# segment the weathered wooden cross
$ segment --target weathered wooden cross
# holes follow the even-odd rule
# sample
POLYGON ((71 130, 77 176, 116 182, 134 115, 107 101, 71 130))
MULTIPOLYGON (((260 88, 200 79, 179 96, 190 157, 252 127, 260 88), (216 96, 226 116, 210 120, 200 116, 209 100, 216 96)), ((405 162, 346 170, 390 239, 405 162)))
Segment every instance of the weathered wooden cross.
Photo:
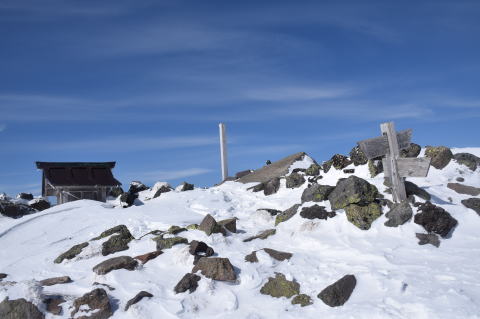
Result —
POLYGON ((220 146, 221 161, 221 165, 222 181, 226 180, 228 176, 228 169, 227 148, 227 144, 226 131, 225 124, 221 123, 219 125, 220 146))
POLYGON ((391 183, 392 189, 393 200, 398 203, 406 200, 407 198, 404 181, 404 177, 427 177, 431 159, 426 157, 422 158, 400 158, 400 150, 410 147, 411 142, 412 130, 410 129, 398 132, 395 131, 395 126, 393 122, 381 123, 381 131, 383 135, 379 137, 368 139, 358 142, 360 148, 370 160, 382 156, 386 155, 382 160, 384 171, 385 179, 391 183))

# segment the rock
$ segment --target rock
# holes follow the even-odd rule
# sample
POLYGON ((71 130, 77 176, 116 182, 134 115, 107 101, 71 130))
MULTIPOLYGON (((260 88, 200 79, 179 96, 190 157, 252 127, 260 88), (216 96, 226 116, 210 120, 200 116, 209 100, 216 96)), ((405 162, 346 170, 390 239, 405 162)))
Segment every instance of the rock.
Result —
POLYGON ((4 273, 0 273, 0 281, 8 276, 8 275, 4 273))
POLYGON ((255 263, 259 261, 256 254, 256 251, 253 251, 253 252, 245 256, 245 258, 244 258, 246 262, 255 263))
POLYGON ((456 180, 458 182, 463 182, 466 180, 462 177, 457 177, 456 180))
POLYGON ((59 263, 64 262, 62 261, 66 259, 68 260, 72 259, 81 253, 83 249, 89 245, 88 242, 84 242, 84 243, 79 244, 72 247, 68 250, 57 257, 54 261, 54 263, 59 263))
POLYGON ((322 163, 322 169, 326 174, 331 169, 333 162, 332 160, 328 160, 328 161, 322 163))
POLYGON ((186 182, 183 182, 181 185, 180 190, 181 192, 194 190, 194 184, 190 184, 186 182))
POLYGON ((228 258, 212 258, 202 257, 192 269, 192 273, 195 273, 200 270, 202 274, 208 278, 220 281, 232 281, 236 280, 236 274, 233 267, 228 258))
POLYGON ((207 214, 202 221, 198 228, 198 230, 204 231, 209 237, 212 233, 221 233, 225 235, 225 231, 222 226, 218 225, 214 218, 209 214, 207 214))
POLYGON ((138 192, 144 191, 149 189, 149 187, 139 181, 132 181, 130 184, 130 189, 129 187, 128 193, 135 194, 140 193, 138 192))
POLYGON ((386 212, 386 217, 389 219, 383 224, 388 227, 397 227, 404 224, 405 223, 409 220, 410 220, 413 215, 413 211, 409 203, 405 201, 406 202, 403 202, 398 204, 394 204, 393 208, 387 213, 386 212))
POLYGON ((254 192, 258 192, 263 191, 265 187, 265 183, 261 183, 259 184, 258 184, 254 186, 247 189, 248 190, 252 190, 254 192))
POLYGON ((461 202, 464 206, 473 210, 480 216, 480 198, 470 198, 468 199, 462 200, 461 202))
POLYGON ((314 304, 311 298, 311 297, 305 294, 299 294, 293 298, 291 302, 293 305, 298 304, 302 307, 303 307, 314 304))
POLYGON ((381 157, 380 158, 376 158, 368 161, 368 167, 370 174, 371 177, 373 178, 379 174, 383 172, 383 165, 381 157))
POLYGON ((198 283, 201 279, 201 277, 195 274, 191 273, 186 273, 182 278, 177 284, 174 288, 174 291, 176 294, 186 292, 187 290, 191 293, 193 293, 198 287, 198 283))
POLYGON ((417 158, 421 151, 421 146, 417 144, 413 143, 411 143, 410 146, 400 151, 400 157, 405 158, 417 158))
POLYGON ((347 220, 359 228, 363 230, 368 230, 373 222, 375 220, 382 215, 382 210, 378 203, 373 202, 365 206, 361 206, 356 204, 352 204, 344 208, 347 216, 347 220))
POLYGON ((187 228, 180 227, 175 225, 171 225, 173 226, 170 226, 166 233, 168 234, 175 235, 182 232, 187 231, 187 228))
POLYGON ((150 252, 145 254, 139 255, 135 257, 134 258, 134 259, 138 260, 143 264, 144 264, 153 259, 164 253, 160 250, 158 250, 156 251, 150 252))
POLYGON ((17 195, 17 199, 29 200, 27 201, 29 201, 34 199, 33 195, 30 193, 20 193, 17 195))
POLYGON ((36 212, 36 210, 27 205, 19 203, 15 203, 8 201, 2 201, 4 200, 0 201, 0 214, 14 219, 23 217, 23 216, 31 214, 36 212))
POLYGON ((145 291, 140 291, 137 295, 128 301, 125 307, 125 311, 126 311, 133 305, 139 302, 144 298, 151 298, 154 296, 150 293, 145 291))
POLYGON ((326 211, 325 207, 321 206, 315 204, 315 205, 309 207, 305 207, 301 209, 300 215, 302 218, 311 219, 316 219, 316 218, 325 220, 328 218, 335 217, 337 213, 333 212, 330 212, 326 211))
POLYGON ((296 204, 276 216, 275 222, 275 226, 277 226, 279 223, 284 222, 288 220, 294 216, 297 213, 298 209, 301 205, 300 204, 296 204))
POLYGON ((351 204, 356 204, 365 206, 374 201, 378 196, 378 192, 377 188, 373 185, 362 179, 356 176, 351 176, 347 178, 339 180, 334 190, 329 194, 328 198, 330 202, 332 209, 341 209, 351 204))
POLYGON ((199 226, 198 224, 191 224, 186 227, 188 231, 189 230, 197 230, 199 226))
POLYGON ((335 189, 335 187, 327 185, 314 184, 304 190, 301 197, 302 203, 310 201, 316 202, 320 202, 328 199, 329 194, 335 189))
POLYGON ((278 261, 280 261, 289 260, 293 255, 292 253, 279 251, 272 249, 268 248, 264 248, 263 251, 266 252, 269 256, 278 261))
POLYGON ((166 185, 163 185, 157 189, 153 197, 154 198, 156 198, 160 196, 161 194, 166 193, 172 191, 172 189, 171 187, 166 185))
POLYGON ((271 195, 275 193, 279 190, 280 186, 280 178, 276 177, 265 183, 263 189, 265 197, 266 196, 271 195))
POLYGON ((97 288, 75 300, 73 304, 74 309, 71 313, 71 316, 77 319, 105 319, 111 317, 113 314, 112 307, 109 300, 108 296, 105 290, 101 288, 97 288), (91 315, 87 316, 76 316, 77 312, 82 312, 85 311, 89 311, 91 315))
POLYGON ((119 257, 115 257, 104 261, 93 267, 94 272, 99 275, 105 275, 111 271, 121 269, 125 269, 131 271, 135 269, 138 265, 138 261, 128 256, 121 256, 119 257))
POLYGON ((418 210, 422 213, 417 213, 414 218, 414 222, 424 227, 427 232, 432 232, 437 234, 444 238, 455 228, 458 223, 458 221, 454 218, 446 211, 442 208, 431 203, 427 201, 426 203, 420 205, 418 210))
POLYGON ((346 156, 339 154, 335 154, 331 159, 333 167, 338 170, 342 170, 343 169, 352 163, 346 156))
POLYGON ((117 198, 123 194, 124 192, 124 190, 119 186, 115 186, 117 187, 114 187, 110 190, 109 195, 111 197, 117 198))
POLYGON ((235 175, 235 179, 239 179, 253 172, 253 170, 245 170, 243 171, 237 172, 235 175))
POLYGON ((98 236, 91 240, 97 240, 105 238, 111 236, 108 240, 102 243, 102 255, 105 256, 112 254, 116 252, 127 250, 129 249, 128 243, 134 239, 127 227, 124 225, 118 225, 114 227, 107 230, 103 232, 98 236))
POLYGON ((131 207, 134 203, 135 201, 138 197, 138 195, 133 193, 127 192, 125 193, 124 193, 120 196, 120 200, 121 206, 125 208, 127 207, 131 207))
POLYGON ((452 156, 457 163, 467 166, 470 170, 475 171, 480 163, 480 158, 472 154, 468 153, 458 153, 452 156))
POLYGON ((435 147, 429 146, 427 146, 425 152, 425 156, 431 158, 431 165, 436 168, 438 169, 442 169, 447 166, 453 157, 453 155, 451 151, 448 147, 442 146, 435 147))
POLYGON ((355 169, 345 169, 342 171, 346 174, 351 174, 355 173, 355 169))
POLYGON ((265 295, 269 295, 276 298, 285 297, 289 298, 295 295, 299 294, 300 286, 297 282, 293 281, 288 281, 284 274, 279 273, 275 273, 275 277, 269 277, 267 283, 261 288, 260 293, 265 295))
POLYGON ((460 194, 470 195, 471 196, 476 196, 480 195, 480 188, 478 188, 471 186, 466 185, 458 183, 448 183, 447 186, 449 188, 460 194))
POLYGON ((292 173, 305 173, 306 171, 306 169, 304 168, 294 168, 292 171, 292 173))
POLYGON ((354 275, 347 275, 342 278, 333 284, 327 287, 320 292, 318 296, 324 303, 331 307, 335 307, 342 306, 350 297, 356 285, 356 279, 354 275))
POLYGON ((57 316, 62 314, 63 309, 60 305, 66 301, 62 296, 47 296, 49 297, 43 300, 43 301, 46 307, 46 311, 53 314, 57 316))
POLYGON ((431 200, 431 196, 428 192, 423 189, 419 187, 415 184, 409 181, 405 181, 405 188, 407 196, 414 195, 415 195, 427 201, 431 200))
POLYGON ((365 154, 360 148, 359 146, 356 146, 349 152, 350 158, 354 165, 357 166, 367 164, 368 160, 368 159, 365 154))
POLYGON ((288 174, 290 166, 297 161, 303 160, 306 155, 305 153, 301 152, 289 156, 279 161, 274 162, 259 169, 238 179, 237 181, 245 184, 254 182, 261 183, 267 182, 271 180, 277 176, 279 178, 288 174))
POLYGON ((233 233, 236 233, 237 231, 236 224, 237 218, 231 218, 223 220, 222 220, 218 222, 218 226, 219 225, 223 227, 227 230, 233 233))
POLYGON ((0 304, 0 318, 5 319, 44 319, 44 316, 35 305, 22 298, 21 299, 11 300, 7 297, 0 304))
POLYGON ((214 254, 214 250, 205 243, 200 241, 193 240, 190 244, 189 251, 191 255, 197 256, 199 255, 205 257, 209 257, 213 255, 214 254))
POLYGON ((181 244, 188 244, 188 240, 186 238, 177 236, 178 237, 173 237, 163 238, 163 234, 159 236, 151 239, 156 242, 156 249, 158 250, 169 249, 176 245, 181 244))
POLYGON ((268 229, 258 233, 257 235, 244 239, 243 242, 249 242, 256 239, 261 239, 263 240, 276 233, 276 229, 268 229))
POLYGON ((275 216, 280 213, 283 211, 281 211, 276 209, 260 208, 262 209, 257 209, 257 211, 264 211, 268 212, 271 216, 275 216))
POLYGON ((309 176, 318 176, 320 173, 321 166, 315 163, 313 163, 306 169, 305 174, 309 176))
POLYGON ((418 244, 421 245, 430 244, 438 248, 440 244, 440 241, 437 235, 435 234, 429 233, 431 234, 416 233, 416 236, 419 240, 418 244))
POLYGON ((109 289, 109 291, 114 291, 115 289, 115 288, 107 284, 96 282, 95 282, 91 285, 95 286, 99 286, 98 285, 108 288, 106 289, 109 289))
POLYGON ((62 284, 71 283, 72 281, 70 277, 68 276, 63 276, 61 277, 57 277, 45 279, 40 281, 40 284, 43 286, 50 286, 58 284, 62 284))
POLYGON ((286 177, 286 187, 289 188, 297 188, 304 184, 306 180, 305 180, 304 176, 298 173, 292 173, 286 177))
POLYGON ((42 198, 37 198, 39 199, 35 199, 29 202, 29 206, 34 209, 38 211, 42 211, 50 208, 51 206, 49 202, 46 199, 42 198))

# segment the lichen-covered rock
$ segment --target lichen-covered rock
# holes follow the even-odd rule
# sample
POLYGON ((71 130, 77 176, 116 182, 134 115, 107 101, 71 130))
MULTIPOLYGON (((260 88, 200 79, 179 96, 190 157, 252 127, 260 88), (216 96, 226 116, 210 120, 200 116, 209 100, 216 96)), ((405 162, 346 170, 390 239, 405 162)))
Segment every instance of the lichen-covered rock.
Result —
POLYGON ((404 158, 417 158, 421 151, 421 146, 417 144, 413 143, 411 143, 410 146, 400 151, 400 156, 404 158))
POLYGON ((320 174, 321 166, 315 163, 313 163, 305 170, 306 175, 311 176, 318 176, 320 174))
POLYGON ((299 294, 293 298, 291 302, 293 305, 298 304, 302 307, 303 307, 314 304, 313 303, 313 301, 311 297, 305 294, 299 294))
POLYGON ((297 282, 287 280, 284 274, 276 273, 274 277, 270 277, 265 285, 261 288, 260 293, 265 295, 269 295, 276 298, 285 297, 290 298, 295 295, 299 294, 300 286, 297 282))
POLYGON ((372 202, 365 206, 361 206, 356 204, 352 204, 344 208, 347 216, 347 220, 362 230, 366 230, 370 229, 372 222, 382 215, 382 210, 379 204, 375 202, 372 202))
POLYGON ((140 291, 138 294, 128 301, 126 305, 124 310, 126 311, 133 305, 139 302, 144 298, 151 298, 154 296, 150 293, 145 291, 140 291))
POLYGON ((222 220, 218 222, 219 225, 223 227, 227 230, 233 233, 236 233, 237 231, 236 224, 237 218, 230 218, 228 219, 222 220))
POLYGON ((328 198, 330 202, 332 209, 341 209, 351 204, 366 205, 374 201, 378 196, 378 191, 376 187, 365 180, 360 178, 356 176, 351 176, 345 179, 339 180, 335 188, 330 194, 328 198))
POLYGON ((266 196, 271 195, 278 192, 278 191, 280 187, 280 178, 278 177, 274 177, 276 178, 273 178, 267 182, 264 183, 263 187, 264 195, 266 196))
POLYGON ((220 281, 232 281, 236 280, 236 274, 233 267, 228 258, 212 258, 202 257, 196 264, 192 269, 192 273, 195 273, 200 270, 202 275, 206 276, 208 278, 220 281))
POLYGON ((198 224, 191 224, 186 227, 188 231, 189 230, 197 230, 199 226, 198 224))
POLYGON ((209 236, 214 233, 221 233, 225 235, 226 233, 222 226, 218 225, 215 219, 209 214, 207 214, 202 221, 198 228, 198 230, 204 231, 204 232, 209 236))
POLYGON ((22 298, 21 299, 11 300, 7 297, 0 304, 0 318, 5 319, 44 319, 44 316, 35 305, 22 298))
POLYGON ((294 216, 297 213, 298 209, 301 205, 300 204, 296 204, 286 210, 276 215, 275 224, 276 227, 279 223, 284 222, 288 220, 294 216))
POLYGON ((92 270, 99 275, 104 275, 114 270, 123 269, 129 270, 131 271, 135 269, 138 265, 138 261, 128 256, 121 256, 108 259, 94 266, 92 270))
POLYGON ((468 153, 458 153, 453 155, 455 161, 460 164, 467 166, 470 170, 475 171, 480 163, 480 158, 472 154, 468 153))
POLYGON ((380 158, 375 158, 371 160, 368 160, 368 167, 370 175, 373 178, 379 174, 383 172, 383 166, 382 159, 380 158))
POLYGON ((336 307, 341 306, 346 303, 350 297, 356 285, 356 279, 354 275, 346 275, 336 282, 322 290, 318 295, 318 298, 322 300, 326 304, 331 307, 336 307))
POLYGON ((182 232, 187 231, 187 228, 179 227, 181 226, 172 225, 167 231, 168 234, 175 235, 182 232))
POLYGON ((335 154, 331 159, 333 167, 338 170, 342 170, 343 169, 352 163, 346 156, 339 154, 335 154))
POLYGON ((468 199, 462 200, 461 202, 464 206, 473 210, 480 216, 480 198, 470 198, 468 199))
POLYGON ((407 201, 398 204, 394 204, 394 205, 390 211, 385 215, 388 220, 384 223, 385 226, 390 227, 397 227, 404 224, 405 223, 409 220, 410 220, 413 215, 413 211, 410 205, 407 201))
POLYGON ((276 233, 276 229, 268 229, 258 233, 257 235, 249 237, 243 240, 243 242, 248 242, 257 239, 261 239, 263 240, 275 234, 276 233))
POLYGON ((431 199, 431 195, 425 190, 419 187, 415 184, 409 181, 405 181, 405 185, 406 195, 408 195, 406 196, 415 195, 427 201, 431 199))
POLYGON ((432 232, 437 234, 444 238, 455 228, 458 223, 458 221, 454 218, 446 211, 442 208, 431 203, 427 201, 426 203, 420 205, 419 208, 420 213, 416 214, 414 218, 414 222, 424 227, 427 232, 432 232))
POLYGON ((58 263, 58 264, 62 262, 66 259, 69 260, 74 258, 81 253, 83 249, 89 245, 88 242, 84 242, 84 243, 79 244, 72 247, 68 250, 57 257, 54 261, 54 263, 58 263))
POLYGON ((360 148, 361 147, 357 146, 350 151, 349 155, 351 160, 355 166, 357 166, 367 164, 368 160, 368 159, 365 154, 360 148))
POLYGON ((134 239, 127 227, 124 225, 118 225, 114 227, 107 230, 103 232, 98 236, 91 240, 97 240, 105 238, 111 236, 108 240, 102 243, 102 255, 105 256, 112 254, 116 252, 127 250, 129 249, 128 243, 134 239))
POLYGON ((156 248, 157 250, 168 249, 172 248, 174 245, 183 244, 188 244, 188 240, 186 238, 182 237, 172 237, 164 238, 162 234, 160 236, 152 238, 152 240, 156 242, 156 248))
POLYGON ((332 166, 333 162, 332 160, 328 160, 328 161, 322 163, 322 170, 326 173, 328 173, 332 166))
POLYGON ((71 312, 71 316, 76 319, 107 319, 113 315, 113 311, 107 294, 105 290, 101 288, 97 288, 90 292, 75 300, 73 304, 73 311, 71 312), (91 315, 83 316, 79 316, 76 314, 83 311, 88 311, 91 315))
POLYGON ((304 190, 301 197, 302 203, 310 201, 316 202, 320 202, 328 199, 328 197, 335 187, 334 186, 315 184, 317 183, 313 184, 309 187, 304 190))
POLYGON ((416 233, 416 236, 419 240, 418 244, 421 245, 431 244, 432 245, 438 248, 440 245, 440 241, 437 235, 432 233, 428 234, 418 233, 416 233))
POLYGON ((191 273, 186 273, 182 278, 177 284, 174 288, 174 291, 176 294, 186 292, 187 290, 191 293, 193 293, 198 287, 198 283, 201 279, 201 277, 195 274, 191 273))
POLYGON ((304 176, 298 173, 292 173, 286 177, 286 187, 289 188, 297 188, 304 184, 306 180, 305 180, 304 176))
POLYGON ((300 215, 302 218, 311 219, 322 219, 326 220, 327 218, 331 218, 336 216, 336 212, 329 212, 324 208, 326 207, 320 206, 315 204, 315 205, 309 207, 305 207, 301 209, 300 215))
POLYGON ((431 165, 434 167, 438 169, 442 169, 447 166, 453 157, 453 155, 451 151, 448 147, 442 146, 435 147, 429 146, 427 146, 425 152, 425 156, 430 157, 431 159, 431 165))
POLYGON ((448 183, 447 186, 449 188, 460 194, 463 194, 472 196, 476 196, 480 195, 480 188, 475 187, 462 184, 458 183, 448 183))

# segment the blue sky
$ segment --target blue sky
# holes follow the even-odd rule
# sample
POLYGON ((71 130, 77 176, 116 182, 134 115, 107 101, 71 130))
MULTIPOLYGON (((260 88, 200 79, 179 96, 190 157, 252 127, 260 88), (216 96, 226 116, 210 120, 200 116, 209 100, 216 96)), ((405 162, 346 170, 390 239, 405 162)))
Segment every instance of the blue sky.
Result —
POLYGON ((422 145, 478 146, 478 125, 480 118, 480 1, 152 1, 0 0, 0 190, 13 195, 21 191, 40 193, 40 174, 35 168, 34 161, 118 161, 114 173, 126 186, 132 179, 152 183, 157 180, 167 180, 175 185, 184 180, 207 187, 220 180, 218 136, 218 122, 227 124, 230 172, 259 167, 268 159, 275 160, 298 151, 305 151, 319 161, 328 159, 335 153, 348 153, 358 140, 379 135, 379 123, 394 120, 398 129, 414 128, 414 141, 422 145))

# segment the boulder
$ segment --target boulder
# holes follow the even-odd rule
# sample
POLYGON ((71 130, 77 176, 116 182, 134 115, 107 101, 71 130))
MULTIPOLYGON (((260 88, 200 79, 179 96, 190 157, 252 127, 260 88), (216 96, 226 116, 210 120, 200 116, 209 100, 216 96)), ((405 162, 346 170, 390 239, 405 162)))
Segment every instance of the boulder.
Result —
POLYGON ((300 204, 296 204, 284 211, 279 214, 276 215, 275 224, 276 227, 279 223, 284 222, 288 220, 294 216, 297 213, 298 209, 301 205, 300 204))
POLYGON ((436 168, 438 169, 442 169, 447 166, 453 157, 453 155, 451 151, 448 147, 442 146, 435 147, 429 146, 427 146, 425 152, 425 156, 431 158, 431 165, 436 168))
POLYGON ((365 154, 360 148, 359 146, 355 146, 350 152, 349 155, 351 160, 355 166, 357 166, 367 164, 368 160, 368 159, 365 154))
POLYGON ((45 317, 34 304, 22 298, 21 299, 11 300, 7 297, 0 304, 0 318, 5 319, 44 319, 45 317))
POLYGON ((470 170, 475 171, 480 163, 480 158, 472 154, 468 153, 458 153, 453 155, 454 160, 458 163, 467 166, 470 170))
POLYGON ((320 175, 321 166, 316 163, 313 163, 306 169, 305 174, 309 176, 316 176, 320 175))
POLYGON ((291 302, 293 305, 298 304, 302 307, 303 307, 314 304, 313 303, 313 301, 311 297, 305 294, 299 294, 293 298, 291 302))
POLYGON ((256 254, 256 251, 253 251, 253 252, 245 256, 245 258, 244 258, 246 262, 255 263, 259 261, 256 254))
POLYGON ((351 176, 347 178, 339 180, 334 190, 330 194, 328 198, 330 202, 332 209, 341 209, 351 204, 366 205, 372 202, 376 199, 378 195, 378 191, 376 187, 365 180, 360 178, 356 176, 351 176))
POLYGON ((348 205, 345 209, 348 221, 350 222, 362 230, 366 230, 370 229, 372 222, 382 215, 382 210, 379 204, 375 202, 370 203, 370 204, 363 206, 355 204, 348 205))
POLYGON ((432 232, 437 234, 444 238, 455 228, 458 223, 458 221, 454 218, 446 211, 442 208, 431 203, 427 201, 426 203, 420 205, 418 210, 422 213, 417 213, 414 218, 414 222, 422 226, 426 231, 430 233, 432 232))
POLYGON ((108 195, 111 197, 117 198, 123 194, 124 192, 124 191, 120 186, 116 186, 111 189, 108 195))
POLYGON ((197 230, 199 226, 198 224, 191 224, 186 227, 188 231, 189 230, 197 230))
POLYGON ((182 192, 187 191, 194 190, 194 184, 190 184, 186 182, 184 182, 181 184, 180 191, 182 192))
POLYGON ((300 289, 300 285, 296 282, 287 280, 284 274, 280 273, 275 273, 275 277, 269 277, 267 283, 261 288, 260 293, 265 295, 269 295, 276 298, 286 297, 289 298, 295 295, 299 294, 300 289))
POLYGON ((153 259, 154 259, 163 253, 161 250, 157 250, 152 252, 151 252, 134 257, 134 259, 138 260, 143 264, 144 264, 153 259))
POLYGON ((413 143, 411 143, 410 146, 400 151, 400 157, 407 158, 417 158, 421 151, 421 146, 417 144, 413 143))
POLYGON ((166 233, 168 234, 175 235, 182 232, 187 231, 187 228, 180 227, 180 226, 179 226, 174 225, 170 226, 166 233))
POLYGON ((109 298, 105 290, 101 288, 97 288, 75 300, 73 304, 73 310, 71 313, 71 317, 78 319, 105 319, 111 317, 113 313, 112 307, 110 303, 109 298), (87 316, 79 316, 75 314, 80 313, 79 312, 87 311, 91 314, 87 316))
POLYGON ((37 211, 42 211, 47 209, 51 207, 50 203, 45 199, 43 198, 38 198, 33 200, 28 203, 29 206, 37 211))
POLYGON ((346 275, 336 282, 322 290, 318 295, 318 298, 322 300, 326 304, 331 307, 335 307, 342 306, 350 297, 356 285, 356 279, 354 275, 346 275))
POLYGON ((161 194, 169 192, 173 190, 169 185, 162 185, 156 190, 154 196, 153 194, 153 198, 156 198, 160 196, 161 194))
POLYGON ((102 255, 105 256, 121 251, 128 250, 129 248, 128 243, 134 239, 127 227, 124 225, 118 225, 114 227, 107 230, 103 232, 98 236, 91 240, 97 240, 105 238, 111 236, 108 240, 102 243, 102 255))
POLYGON ((63 276, 61 277, 57 277, 45 279, 40 281, 40 284, 43 286, 50 286, 54 285, 61 284, 71 283, 72 281, 70 277, 68 276, 63 276))
POLYGON ((20 218, 26 215, 31 214, 36 212, 36 210, 27 205, 19 203, 14 203, 9 201, 1 200, 0 203, 0 214, 5 216, 8 217, 16 219, 16 218, 20 218))
POLYGON ((271 216, 275 216, 282 212, 282 211, 276 209, 262 208, 261 209, 257 209, 257 213, 259 211, 264 211, 268 212, 271 216))
POLYGON ((421 245, 430 244, 438 248, 440 246, 440 242, 439 238, 436 234, 430 233, 431 234, 416 233, 416 236, 419 240, 418 244, 421 245))
POLYGON ((236 224, 237 218, 231 218, 223 220, 222 220, 218 222, 218 226, 219 225, 223 227, 227 230, 233 233, 236 233, 237 231, 236 224))
POLYGON ((130 206, 134 205, 135 200, 138 198, 138 195, 133 193, 127 192, 122 194, 121 193, 120 200, 121 206, 125 208, 128 207, 132 207, 130 206))
POLYGON ((55 296, 49 296, 45 299, 43 301, 45 305, 46 311, 53 314, 57 316, 61 315, 63 310, 61 304, 67 301, 62 297, 64 296, 57 295, 55 296))
POLYGON ((333 162, 332 160, 327 160, 329 161, 323 162, 321 167, 324 172, 327 173, 328 173, 332 166, 333 162))
POLYGON ((0 273, 0 281, 8 276, 8 275, 4 273, 0 273))
POLYGON ((99 275, 104 275, 114 270, 125 269, 131 271, 135 269, 138 265, 138 261, 128 256, 122 256, 118 257, 115 257, 104 261, 93 267, 94 272, 99 275))
POLYGON ((89 245, 88 242, 84 242, 84 243, 79 244, 72 247, 68 250, 57 257, 54 261, 54 263, 58 263, 58 264, 62 262, 66 259, 69 260, 74 258, 81 253, 83 249, 89 245))
POLYGON ((202 275, 206 276, 208 278, 220 281, 232 281, 236 280, 236 274, 233 267, 228 258, 213 258, 201 257, 193 268, 191 273, 195 273, 200 270, 202 275))
POLYGON ((352 161, 348 159, 349 158, 345 156, 340 154, 335 154, 331 159, 333 167, 338 170, 342 170, 343 169, 352 163, 352 161))
POLYGON ((410 205, 407 201, 398 204, 394 204, 391 210, 385 215, 388 220, 384 223, 385 226, 390 227, 397 227, 404 224, 405 223, 409 220, 410 220, 413 215, 413 211, 410 205))
POLYGON ((188 244, 188 240, 186 238, 177 236, 178 237, 172 237, 164 238, 162 234, 160 236, 152 238, 152 240, 156 242, 156 249, 158 250, 169 249, 176 245, 181 244, 188 244))
POLYGON ((209 236, 214 233, 221 233, 225 235, 225 231, 222 226, 218 225, 215 219, 209 214, 207 214, 202 221, 198 228, 198 230, 204 231, 208 236, 209 236))
POLYGON ((354 174, 355 173, 355 169, 345 169, 342 171, 346 174, 354 174))
POLYGON ((186 292, 187 290, 191 293, 193 293, 198 287, 198 283, 201 279, 201 277, 195 274, 191 273, 186 273, 182 278, 177 284, 174 288, 174 291, 176 294, 186 292))
POLYGON ((135 194, 140 193, 138 192, 144 191, 149 189, 149 187, 139 181, 132 181, 130 184, 130 189, 129 187, 128 193, 135 194))
POLYGON ((368 161, 368 167, 370 175, 373 178, 379 174, 383 172, 383 164, 381 156, 380 158, 375 158, 371 160, 368 161))
POLYGON ((243 240, 243 242, 249 242, 256 239, 261 239, 263 240, 275 234, 276 233, 276 229, 268 229, 258 233, 257 235, 249 237, 243 240))
POLYGON ((327 185, 313 184, 312 185, 305 189, 301 197, 302 203, 310 201, 316 202, 320 202, 328 199, 329 194, 335 189, 335 187, 327 185))
POLYGON ((471 196, 476 196, 480 195, 480 188, 478 188, 471 186, 466 185, 458 183, 448 183, 447 186, 449 188, 460 194, 470 195, 471 196))
POLYGON ((480 198, 470 198, 468 199, 462 200, 461 202, 464 206, 473 210, 480 216, 480 198))
POLYGON ((29 201, 34 199, 33 195, 30 193, 20 193, 17 195, 17 199, 29 200, 27 201, 29 201))
POLYGON ((458 182, 463 182, 466 180, 462 177, 457 177, 456 180, 458 182))
POLYGON ((305 207, 301 209, 300 215, 302 218, 311 219, 322 219, 326 220, 327 218, 331 218, 336 216, 336 212, 330 212, 326 211, 325 207, 321 206, 315 204, 315 205, 309 207, 305 207))
POLYGON ((246 170, 238 172, 235 175, 235 179, 239 179, 253 172, 253 170, 249 170, 251 169, 247 170, 246 170))
POLYGON ((406 195, 408 196, 415 195, 427 201, 431 200, 431 195, 425 190, 419 187, 415 184, 409 181, 405 181, 405 185, 406 195))
POLYGON ((279 190, 280 186, 280 178, 276 177, 274 178, 273 178, 267 182, 264 183, 263 187, 264 195, 266 196, 271 195, 275 193, 279 190))
POLYGON ((144 298, 151 298, 154 296, 150 293, 145 291, 140 291, 140 292, 127 302, 127 303, 124 310, 126 311, 133 305, 139 302, 144 298))
POLYGON ((199 241, 194 240, 190 242, 189 251, 190 254, 196 256, 209 257, 213 255, 214 254, 214 250, 205 243, 200 241, 199 241))
POLYGON ((297 188, 304 184, 306 180, 305 180, 304 176, 298 173, 292 173, 286 177, 286 187, 289 188, 297 188))
MULTIPOLYGON (((262 250, 266 253, 272 258, 278 261, 280 261, 289 260, 293 255, 292 253, 284 252, 268 248, 263 248, 265 249, 260 249, 262 250)), ((245 257, 245 261, 247 262, 254 263, 258 262, 258 259, 256 253, 259 251, 253 251, 253 252, 246 256, 245 257)))

